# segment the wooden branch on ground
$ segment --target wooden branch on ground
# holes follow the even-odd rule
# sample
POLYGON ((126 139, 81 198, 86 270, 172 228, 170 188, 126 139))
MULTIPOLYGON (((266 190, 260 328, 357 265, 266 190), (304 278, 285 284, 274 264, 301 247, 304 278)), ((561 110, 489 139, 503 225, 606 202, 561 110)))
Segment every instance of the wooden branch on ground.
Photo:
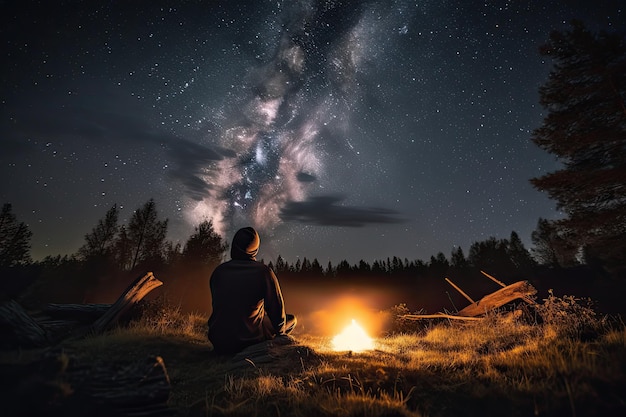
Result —
POLYGON ((480 320, 479 316, 515 300, 520 299, 532 305, 536 304, 532 298, 538 291, 527 281, 520 281, 510 285, 506 285, 490 275, 483 271, 480 272, 504 288, 487 295, 475 302, 448 278, 444 279, 449 283, 467 299, 471 301, 471 304, 460 311, 455 315, 440 313, 415 315, 417 314, 408 314, 399 316, 398 318, 412 320, 427 319, 444 318, 458 320, 480 320))
POLYGON ((135 280, 110 308, 97 320, 90 326, 89 332, 95 334, 99 334, 113 325, 126 313, 132 308, 150 292, 164 283, 155 278, 152 272, 149 272, 135 280))
POLYGON ((452 286, 463 296, 471 303, 475 303, 475 301, 464 292, 448 278, 446 276, 445 280, 452 286))
POLYGON ((507 286, 493 293, 487 295, 478 301, 471 304, 458 312, 458 316, 469 317, 474 317, 495 309, 504 305, 517 299, 530 300, 530 297, 536 294, 537 290, 527 281, 520 281, 507 286))
POLYGON ((405 319, 411 320, 430 319, 441 318, 457 320, 471 321, 476 320, 482 320, 482 318, 475 317, 471 317, 459 316, 441 313, 437 313, 435 314, 428 314, 418 315, 408 314, 399 316, 400 318, 405 319))
POLYGON ((12 342, 21 347, 36 347, 45 346, 49 341, 48 336, 44 329, 30 316, 26 312, 17 302, 11 300, 0 305, 0 326, 5 334, 2 335, 3 343, 12 342))
POLYGON ((487 277, 502 287, 506 287, 506 285, 502 282, 496 279, 496 278, 481 270, 480 271, 483 275, 487 277))

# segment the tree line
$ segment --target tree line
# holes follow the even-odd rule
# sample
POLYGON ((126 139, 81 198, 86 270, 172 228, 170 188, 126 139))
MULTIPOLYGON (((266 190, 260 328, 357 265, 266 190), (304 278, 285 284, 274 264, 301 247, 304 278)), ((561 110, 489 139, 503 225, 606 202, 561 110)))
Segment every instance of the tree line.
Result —
POLYGON ((274 262, 270 261, 268 265, 280 275, 285 274, 298 274, 303 277, 320 277, 343 278, 353 276, 364 278, 368 276, 402 275, 417 276, 428 275, 443 276, 449 272, 462 273, 470 269, 482 269, 505 272, 510 275, 512 273, 518 275, 529 271, 538 264, 532 256, 530 251, 526 249, 517 232, 512 231, 509 239, 499 239, 491 237, 483 241, 471 243, 467 257, 461 247, 454 248, 448 258, 442 251, 432 256, 428 260, 401 258, 394 256, 379 260, 375 260, 371 263, 364 260, 351 264, 347 260, 343 260, 334 265, 330 261, 324 266, 316 259, 302 258, 290 263, 279 255, 274 262))
MULTIPOLYGON (((182 264, 187 265, 213 267, 225 260, 226 252, 229 246, 226 240, 214 230, 212 220, 205 220, 198 224, 184 244, 167 241, 167 235, 169 219, 159 219, 156 202, 151 199, 133 212, 127 225, 119 225, 119 208, 115 203, 84 237, 84 242, 75 254, 62 256, 48 256, 35 264, 51 264, 72 260, 89 266, 93 269, 104 269, 122 271, 171 268, 182 264)), ((324 266, 316 259, 303 258, 290 263, 281 256, 268 264, 277 272, 334 276, 356 272, 362 273, 389 274, 414 270, 450 268, 460 269, 470 266, 503 269, 525 269, 537 264, 536 259, 545 259, 544 251, 549 245, 539 231, 532 235, 535 242, 542 242, 543 246, 534 251, 535 259, 524 246, 518 234, 514 230, 508 239, 497 239, 493 237, 471 244, 467 258, 462 248, 455 248, 448 259, 442 252, 432 256, 429 261, 402 259, 395 256, 384 260, 376 260, 371 264, 361 259, 356 265, 343 260, 334 265, 329 260, 324 266)), ((0 216, 0 268, 7 268, 31 265, 30 244, 32 233, 24 222, 19 222, 12 210, 11 204, 4 203, 0 216)))
MULTIPOLYGON (((26 292, 30 301, 87 302, 101 301, 99 296, 116 294, 140 273, 150 270, 166 283, 168 295, 200 309, 209 299, 208 278, 215 267, 225 259, 229 246, 226 240, 214 230, 212 220, 203 220, 183 244, 167 240, 168 219, 160 218, 155 200, 151 199, 134 211, 127 224, 119 224, 119 207, 114 204, 84 237, 84 241, 75 254, 50 256, 33 263, 30 254, 30 241, 32 234, 25 223, 18 221, 10 204, 4 204, 0 218, 0 260, 4 297, 16 297, 26 292)), ((440 279, 448 275, 462 278, 482 269, 497 275, 502 274, 510 278, 525 277, 554 250, 539 230, 532 235, 536 246, 533 250, 526 249, 517 233, 512 230, 509 239, 490 238, 472 243, 466 255, 461 247, 454 248, 448 256, 440 252, 426 260, 391 257, 370 262, 363 260, 353 264, 343 260, 333 264, 330 260, 323 265, 318 259, 303 258, 290 262, 279 255, 275 260, 265 260, 281 279, 308 282, 357 282, 394 285, 412 283, 419 279, 434 278, 440 279)))

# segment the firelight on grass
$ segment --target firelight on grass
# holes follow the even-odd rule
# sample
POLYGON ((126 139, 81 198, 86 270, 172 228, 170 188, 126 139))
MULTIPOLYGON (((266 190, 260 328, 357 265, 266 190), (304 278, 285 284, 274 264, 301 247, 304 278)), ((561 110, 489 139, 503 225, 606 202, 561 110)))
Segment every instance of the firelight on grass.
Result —
POLYGON ((347 351, 360 352, 374 349, 374 341, 356 321, 352 318, 352 323, 345 328, 342 332, 333 337, 331 342, 333 351, 347 351))

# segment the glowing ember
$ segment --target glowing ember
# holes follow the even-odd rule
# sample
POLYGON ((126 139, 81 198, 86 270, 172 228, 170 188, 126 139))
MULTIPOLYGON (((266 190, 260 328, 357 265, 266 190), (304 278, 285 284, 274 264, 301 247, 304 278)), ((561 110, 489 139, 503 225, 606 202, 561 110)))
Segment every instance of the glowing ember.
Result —
POLYGON ((357 324, 353 318, 352 324, 348 326, 331 340, 333 350, 338 351, 345 351, 362 352, 362 351, 374 349, 373 339, 369 337, 363 328, 357 324))

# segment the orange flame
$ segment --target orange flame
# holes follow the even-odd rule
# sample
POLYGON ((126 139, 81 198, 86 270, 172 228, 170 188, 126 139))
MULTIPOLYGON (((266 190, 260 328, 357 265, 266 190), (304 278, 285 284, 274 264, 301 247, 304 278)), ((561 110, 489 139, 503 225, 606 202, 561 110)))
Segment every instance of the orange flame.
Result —
POLYGON ((347 351, 360 352, 374 349, 374 341, 356 321, 352 318, 352 323, 348 326, 340 333, 333 337, 331 342, 333 350, 338 351, 347 351))

